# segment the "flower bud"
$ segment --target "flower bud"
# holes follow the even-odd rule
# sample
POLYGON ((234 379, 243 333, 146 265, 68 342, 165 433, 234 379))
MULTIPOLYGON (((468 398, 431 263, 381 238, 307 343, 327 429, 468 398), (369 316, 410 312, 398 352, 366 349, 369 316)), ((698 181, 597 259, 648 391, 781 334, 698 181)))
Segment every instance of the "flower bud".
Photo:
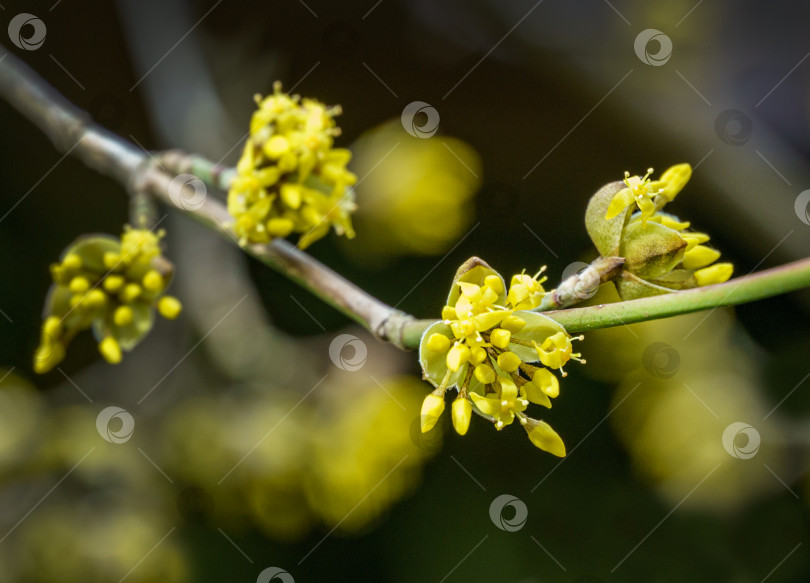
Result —
POLYGON ((421 410, 421 432, 425 433, 431 430, 435 425, 445 408, 445 404, 443 395, 438 395, 434 392, 427 395, 423 402, 421 410))
POLYGON ((472 410, 472 405, 467 399, 460 395, 453 401, 451 414, 453 425, 457 433, 462 436, 466 434, 468 430, 471 418, 472 410))

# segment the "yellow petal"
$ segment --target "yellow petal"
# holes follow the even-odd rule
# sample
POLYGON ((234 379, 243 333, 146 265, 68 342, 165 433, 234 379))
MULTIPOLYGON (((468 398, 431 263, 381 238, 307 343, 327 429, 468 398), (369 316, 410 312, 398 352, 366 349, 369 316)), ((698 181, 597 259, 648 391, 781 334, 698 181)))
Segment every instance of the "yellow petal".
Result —
POLYGON ((733 272, 733 265, 730 263, 720 263, 697 270, 694 274, 698 286, 717 284, 727 281, 731 276, 733 272))
POLYGON ((473 303, 481 299, 482 293, 480 286, 472 283, 459 281, 457 283, 461 289, 462 294, 468 298, 473 303))
POLYGON ((503 310, 497 310, 495 311, 482 313, 473 317, 473 321, 475 325, 475 329, 479 331, 486 331, 501 323, 501 322, 510 312, 503 310))
POLYGON ((454 307, 456 314, 458 318, 467 318, 472 313, 473 307, 472 303, 466 296, 462 294, 459 297, 454 307))
POLYGON ((703 245, 698 245, 685 253, 683 261, 683 267, 686 269, 697 269, 708 266, 720 257, 720 252, 703 245))
POLYGON ((518 389, 516 385, 512 379, 508 377, 499 377, 499 381, 501 388, 501 397, 502 401, 513 402, 517 398, 518 394, 518 389))
POLYGON ((499 276, 493 275, 487 275, 484 280, 484 285, 489 288, 498 295, 504 293, 504 285, 502 280, 499 276))
POLYGON ((470 397, 478 409, 486 415, 497 416, 501 410, 500 401, 493 398, 489 398, 479 395, 476 393, 470 393, 470 397))
POLYGON ((509 304, 514 307, 520 304, 529 297, 529 291, 527 286, 522 283, 514 283, 510 288, 507 299, 509 304))
POLYGON ((508 331, 512 334, 516 334, 525 327, 526 321, 515 315, 510 315, 501 322, 500 327, 508 331))
POLYGON ((635 197, 633 191, 629 188, 624 188, 615 194, 611 200, 606 213, 605 219, 610 220, 618 215, 635 201, 635 197))
POLYGON ((526 397, 530 402, 544 406, 551 409, 551 401, 544 391, 533 382, 530 382, 523 385, 523 388, 526 394, 526 397))
POLYGON ((532 383, 538 387, 548 396, 555 399, 559 394, 559 382, 556 376, 548 370, 543 368, 536 370, 532 378, 532 383))
POLYGON ((663 214, 658 216, 662 225, 677 231, 680 231, 689 227, 691 222, 685 221, 681 222, 674 217, 667 215, 663 214))

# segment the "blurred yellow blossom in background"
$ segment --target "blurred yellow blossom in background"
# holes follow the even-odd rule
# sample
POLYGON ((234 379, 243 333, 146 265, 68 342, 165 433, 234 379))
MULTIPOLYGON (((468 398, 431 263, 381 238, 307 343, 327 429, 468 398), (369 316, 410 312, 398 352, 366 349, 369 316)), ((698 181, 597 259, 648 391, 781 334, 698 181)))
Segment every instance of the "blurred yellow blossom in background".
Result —
MULTIPOLYGON (((619 383, 613 399, 610 421, 618 437, 628 450, 637 473, 673 504, 680 502, 692 489, 696 488, 684 503, 690 507, 719 512, 733 510, 766 493, 777 493, 782 487, 773 474, 788 476, 784 445, 786 429, 778 415, 769 416, 769 407, 763 397, 762 352, 735 322, 729 310, 715 310, 709 314, 699 313, 590 332, 586 341, 590 365, 585 372, 601 380, 619 383), (735 422, 752 428, 740 435, 735 422)), ((604 286, 591 302, 600 303, 618 299, 613 286, 604 286)))
POLYGON ((417 486, 420 466, 436 451, 413 440, 412 424, 418 423, 422 382, 412 377, 382 377, 379 385, 370 379, 361 382, 326 379, 320 398, 299 402, 301 396, 286 391, 237 391, 225 398, 192 399, 179 405, 169 417, 166 442, 171 471, 213 495, 215 519, 237 526, 251 523, 271 537, 284 540, 301 538, 317 522, 349 533, 364 528, 379 518, 394 502, 417 486))
POLYGON ((385 258, 406 255, 433 255, 442 253, 464 235, 473 218, 472 199, 481 184, 482 168, 479 156, 470 145, 456 138, 435 135, 427 139, 414 138, 405 132, 398 118, 381 125, 363 134, 352 146, 354 157, 352 168, 360 178, 356 187, 359 207, 354 216, 357 232, 356 242, 345 247, 352 250, 359 260, 380 262, 385 258))

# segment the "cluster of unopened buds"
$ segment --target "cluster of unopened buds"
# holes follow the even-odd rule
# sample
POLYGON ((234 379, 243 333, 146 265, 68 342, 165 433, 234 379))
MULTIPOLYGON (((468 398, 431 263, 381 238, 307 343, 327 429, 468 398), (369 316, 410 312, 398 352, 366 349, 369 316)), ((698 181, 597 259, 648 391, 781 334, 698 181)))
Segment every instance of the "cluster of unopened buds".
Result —
POLYGON ((425 378, 437 388, 424 399, 421 415, 422 432, 430 431, 445 408, 445 393, 454 387, 458 392, 452 404, 452 424, 461 436, 467 433, 473 411, 492 422, 498 431, 518 419, 534 445, 557 456, 565 456, 565 445, 548 423, 527 416, 525 412, 530 402, 550 408, 552 399, 559 395, 559 381, 551 370, 559 370, 564 377, 563 367, 570 359, 582 361, 580 353, 573 353, 572 341, 582 337, 571 337, 560 324, 548 317, 530 310, 539 306, 545 291, 539 278, 543 270, 533 277, 524 273, 513 276, 508 292, 502 277, 481 259, 473 257, 461 266, 456 276, 440 321, 433 324, 425 331, 420 346, 420 358, 425 378))
POLYGON ((161 255, 159 241, 163 234, 141 229, 127 228, 120 238, 107 235, 87 235, 80 238, 66 249, 60 261, 51 266, 52 286, 46 302, 40 342, 34 357, 34 370, 39 373, 45 373, 58 365, 65 355, 66 347, 78 332, 92 328, 98 341, 99 352, 108 363, 116 364, 122 360, 122 351, 131 350, 153 327, 155 308, 166 319, 175 319, 181 311, 181 303, 175 298, 165 294, 173 273, 173 265, 161 255))

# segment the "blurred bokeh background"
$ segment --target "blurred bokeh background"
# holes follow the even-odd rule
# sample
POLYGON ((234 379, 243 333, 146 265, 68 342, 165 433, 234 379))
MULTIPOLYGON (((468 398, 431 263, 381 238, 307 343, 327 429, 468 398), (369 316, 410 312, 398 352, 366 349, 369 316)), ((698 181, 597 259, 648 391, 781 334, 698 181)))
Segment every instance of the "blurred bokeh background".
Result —
MULTIPOLYGON (((173 289, 186 308, 178 322, 159 321, 149 337, 116 367, 102 362, 90 333, 76 338, 59 369, 39 378, 31 370, 51 263, 79 233, 118 233, 127 216, 126 190, 62 154, 5 103, 0 103, 0 275, 0 579, 12 582, 253 582, 268 568, 284 569, 296 581, 494 581, 514 583, 628 581, 806 581, 810 576, 808 459, 810 452, 810 293, 797 293, 738 307, 591 333, 580 346, 589 364, 573 366, 547 419, 562 436, 570 452, 563 462, 534 448, 519 429, 497 432, 476 418, 466 438, 454 435, 447 415, 432 435, 418 435, 418 409, 426 391, 415 356, 378 343, 318 300, 175 212, 165 212, 166 254, 177 264, 173 289), (512 533, 497 527, 489 506, 501 494, 513 495, 529 511, 526 524, 512 533), (360 338, 334 362, 328 350, 340 333, 360 338), (119 438, 130 417, 135 431, 119 438)), ((693 164, 694 178, 670 209, 706 233, 741 275, 809 255, 810 215, 795 200, 810 187, 810 11, 803 3, 601 0, 574 3, 479 0, 329 2, 325 0, 48 2, 2 2, 3 32, 19 12, 34 14, 48 33, 41 47, 26 52, 4 35, 1 50, 19 56, 98 122, 150 151, 178 147, 233 165, 239 155, 256 93, 267 94, 276 79, 295 92, 343 107, 339 145, 353 149, 351 168, 359 175, 356 240, 323 239, 310 253, 384 301, 419 317, 437 317, 456 267, 471 255, 481 256, 505 275, 546 265, 553 284, 572 262, 593 258, 582 220, 588 198, 602 183, 680 162, 693 164), (418 135, 434 119, 424 111, 403 126, 401 112, 416 100, 432 106, 439 131, 418 135)), ((603 289, 591 302, 616 300, 612 289, 603 289)))

